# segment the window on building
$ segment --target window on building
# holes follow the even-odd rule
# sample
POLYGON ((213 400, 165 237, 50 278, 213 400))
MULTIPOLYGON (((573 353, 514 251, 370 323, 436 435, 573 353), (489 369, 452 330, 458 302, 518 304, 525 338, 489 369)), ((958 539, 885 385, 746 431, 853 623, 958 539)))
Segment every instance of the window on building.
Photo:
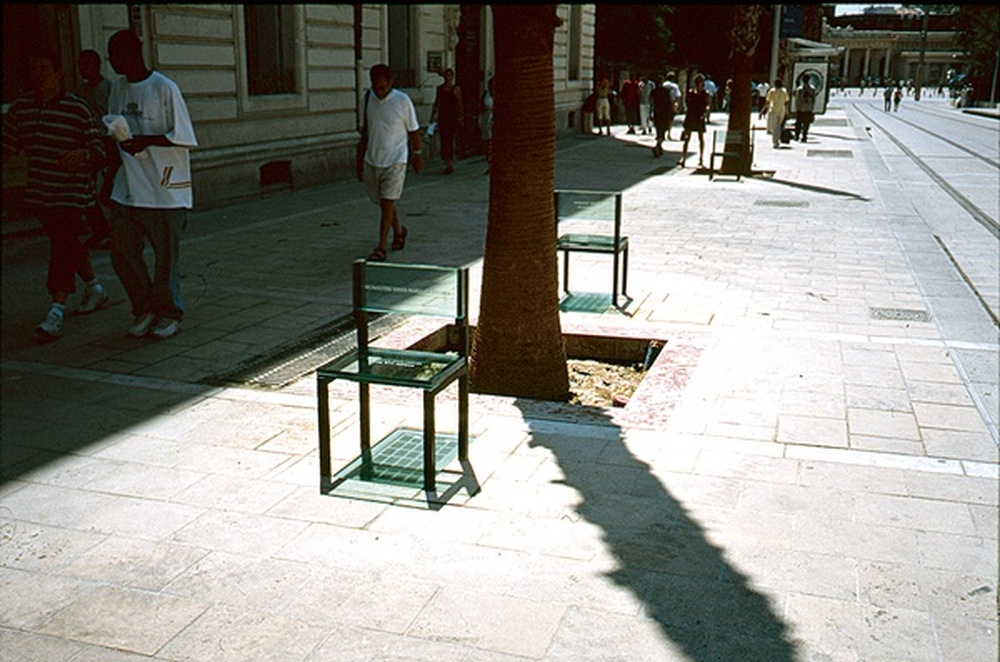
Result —
POLYGON ((295 93, 295 25, 292 5, 245 4, 244 9, 248 91, 251 96, 295 93))
POLYGON ((574 4, 570 6, 570 18, 568 24, 568 80, 579 80, 580 76, 582 41, 582 7, 574 4))
POLYGON ((395 85, 401 87, 415 87, 417 75, 415 69, 415 61, 412 55, 412 46, 410 41, 411 27, 410 7, 405 4, 388 4, 388 26, 389 66, 393 73, 395 85))

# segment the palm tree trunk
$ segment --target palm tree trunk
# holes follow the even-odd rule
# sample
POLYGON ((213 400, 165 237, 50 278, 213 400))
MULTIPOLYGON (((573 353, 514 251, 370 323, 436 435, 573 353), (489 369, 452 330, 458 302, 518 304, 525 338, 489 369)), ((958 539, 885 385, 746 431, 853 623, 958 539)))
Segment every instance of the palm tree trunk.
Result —
POLYGON ((733 77, 733 86, 731 94, 728 130, 741 132, 743 142, 737 156, 724 156, 720 172, 731 174, 752 174, 752 167, 750 151, 751 133, 750 129, 751 121, 750 77, 754 53, 759 42, 759 19, 763 9, 760 5, 738 5, 735 9, 732 33, 732 45, 731 58, 733 77))
POLYGON ((565 348, 560 326, 554 202, 555 124, 553 81, 553 33, 558 21, 554 5, 501 5, 493 5, 496 64, 496 93, 488 227, 484 252, 481 306, 471 353, 472 388, 478 392, 539 399, 567 400, 569 393, 565 348))

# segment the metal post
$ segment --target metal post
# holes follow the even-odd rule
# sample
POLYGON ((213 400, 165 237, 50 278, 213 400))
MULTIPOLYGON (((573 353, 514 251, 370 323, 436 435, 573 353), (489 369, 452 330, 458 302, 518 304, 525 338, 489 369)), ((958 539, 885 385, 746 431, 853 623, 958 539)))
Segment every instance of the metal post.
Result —
POLYGON ((928 22, 929 12, 925 6, 922 10, 923 14, 921 36, 921 45, 914 92, 914 100, 919 101, 921 97, 921 90, 924 76, 925 56, 928 27, 928 22))
POLYGON ((426 390, 423 395, 423 407, 424 423, 423 438, 424 472, 424 490, 433 493, 436 489, 436 430, 434 404, 435 394, 426 390))
POLYGON ((770 79, 767 84, 772 85, 777 76, 779 57, 782 5, 774 5, 773 27, 770 68, 770 79))
POLYGON ((318 376, 317 381, 318 411, 319 442, 320 486, 321 491, 328 489, 332 476, 331 442, 330 435, 329 400, 328 379, 318 376))
POLYGON ((996 103, 996 94, 998 74, 998 67, 1000 67, 1000 48, 998 48, 995 55, 995 61, 994 72, 991 89, 990 104, 993 105, 996 103))

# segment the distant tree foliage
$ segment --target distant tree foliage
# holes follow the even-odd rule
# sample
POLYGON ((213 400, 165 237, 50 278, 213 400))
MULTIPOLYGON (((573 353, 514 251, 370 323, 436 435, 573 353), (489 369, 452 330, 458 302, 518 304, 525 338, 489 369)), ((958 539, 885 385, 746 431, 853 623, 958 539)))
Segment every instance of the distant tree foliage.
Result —
POLYGON ((597 10, 597 24, 595 40, 595 53, 602 62, 609 63, 626 64, 647 71, 660 71, 673 49, 669 19, 674 10, 672 5, 644 4, 600 4, 597 10))
POLYGON ((993 4, 983 4, 979 5, 960 5, 955 15, 955 22, 959 35, 959 41, 964 51, 969 55, 970 73, 973 77, 992 77, 996 61, 998 46, 1000 46, 1000 6, 993 4))

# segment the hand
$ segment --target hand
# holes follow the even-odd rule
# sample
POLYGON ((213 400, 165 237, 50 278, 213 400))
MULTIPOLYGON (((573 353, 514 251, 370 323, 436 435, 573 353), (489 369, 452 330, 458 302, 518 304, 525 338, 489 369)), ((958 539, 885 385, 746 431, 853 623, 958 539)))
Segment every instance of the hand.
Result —
POLYGON ((423 167, 423 160, 421 154, 412 154, 411 162, 414 172, 418 174, 422 171, 423 167))
POLYGON ((88 153, 86 149, 81 148, 63 153, 59 159, 58 164, 61 169, 69 171, 74 171, 82 169, 88 161, 88 153))
POLYGON ((145 150, 151 142, 149 136, 135 136, 134 138, 121 142, 120 145, 124 151, 133 156, 145 150))

